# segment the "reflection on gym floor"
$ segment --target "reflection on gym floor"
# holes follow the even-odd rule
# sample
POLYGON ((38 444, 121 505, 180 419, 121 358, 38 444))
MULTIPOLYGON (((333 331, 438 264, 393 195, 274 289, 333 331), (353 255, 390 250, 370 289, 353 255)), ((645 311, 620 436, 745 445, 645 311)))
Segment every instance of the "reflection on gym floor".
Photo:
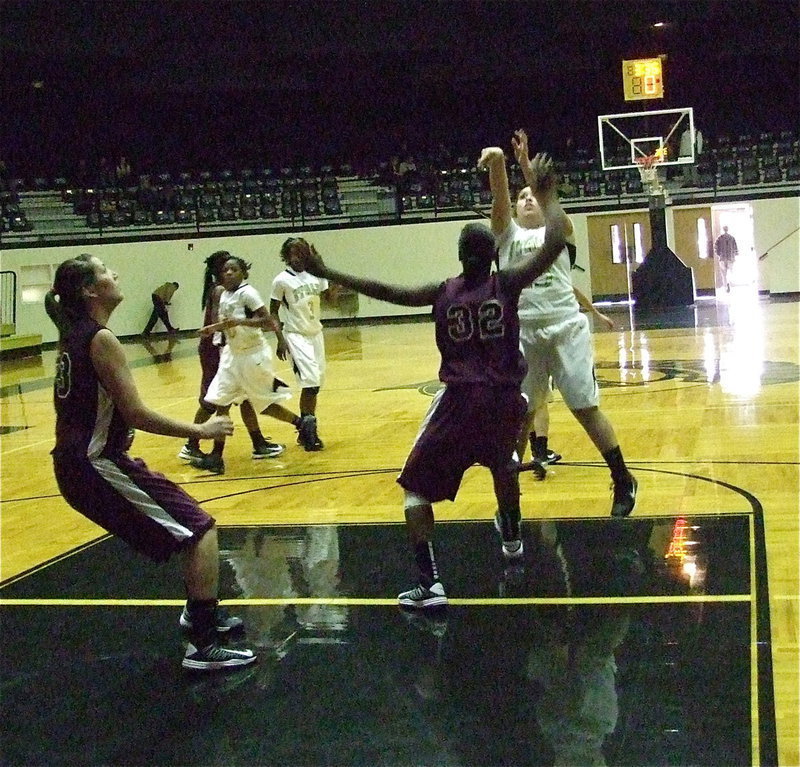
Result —
POLYGON ((409 563, 402 524, 221 528, 223 592, 227 601, 248 623, 247 643, 259 649, 259 664, 240 672, 202 676, 180 673, 175 629, 180 603, 164 599, 177 589, 111 537, 11 582, 0 591, 5 602, 2 668, 4 765, 94 765, 461 765, 465 766, 751 764, 751 546, 748 514, 525 523, 525 562, 506 567, 491 522, 444 523, 436 527, 451 603, 445 611, 402 612, 393 597, 407 580, 409 563), (68 605, 42 602, 47 599, 69 599, 68 605))

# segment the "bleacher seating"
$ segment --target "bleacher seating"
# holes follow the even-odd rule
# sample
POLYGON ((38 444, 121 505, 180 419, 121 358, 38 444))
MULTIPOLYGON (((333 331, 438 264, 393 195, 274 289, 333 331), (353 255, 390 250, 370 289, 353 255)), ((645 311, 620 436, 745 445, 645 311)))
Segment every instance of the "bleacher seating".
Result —
MULTIPOLYGON (((50 192, 51 206, 63 206, 61 217, 72 215, 90 229, 189 226, 217 226, 221 223, 252 227, 267 221, 271 227, 284 220, 294 226, 305 221, 344 216, 389 215, 411 211, 416 215, 453 215, 478 206, 486 208, 492 204, 487 173, 475 170, 472 153, 454 153, 439 166, 433 158, 417 154, 416 169, 407 172, 398 188, 388 165, 358 176, 350 165, 329 163, 316 168, 300 161, 297 165, 226 167, 219 171, 168 169, 160 162, 156 172, 118 186, 75 185, 68 176, 43 173, 10 180, 16 199, 3 191, 0 227, 5 232, 39 231, 41 220, 27 213, 17 194, 46 196, 50 192)), ((706 151, 698 157, 691 180, 678 169, 668 169, 666 184, 677 200, 697 189, 726 193, 743 188, 795 184, 800 180, 800 137, 797 132, 785 130, 706 138, 706 151)), ((561 178, 558 192, 566 201, 590 200, 592 205, 616 203, 625 196, 642 196, 644 192, 637 169, 602 172, 598 158, 589 149, 578 149, 569 160, 556 159, 561 178)), ((519 168, 512 162, 507 170, 513 196, 526 184, 519 168)), ((630 158, 619 155, 618 164, 625 165, 630 158)))

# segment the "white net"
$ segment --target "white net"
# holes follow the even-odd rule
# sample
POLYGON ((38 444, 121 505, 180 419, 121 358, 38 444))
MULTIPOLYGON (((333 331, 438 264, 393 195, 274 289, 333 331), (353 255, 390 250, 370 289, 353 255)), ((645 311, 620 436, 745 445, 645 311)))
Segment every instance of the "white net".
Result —
POLYGON ((636 160, 643 188, 646 193, 651 196, 665 195, 664 180, 661 175, 663 164, 663 160, 656 155, 646 155, 636 160))

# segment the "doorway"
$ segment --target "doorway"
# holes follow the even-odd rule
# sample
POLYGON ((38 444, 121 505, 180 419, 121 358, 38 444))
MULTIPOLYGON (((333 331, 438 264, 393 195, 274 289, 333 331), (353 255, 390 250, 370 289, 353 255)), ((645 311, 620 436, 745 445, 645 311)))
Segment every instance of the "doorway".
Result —
POLYGON ((731 297, 747 297, 758 294, 758 268, 755 250, 752 206, 748 203, 731 203, 712 206, 711 213, 713 253, 714 257, 715 290, 717 298, 725 300, 731 297))

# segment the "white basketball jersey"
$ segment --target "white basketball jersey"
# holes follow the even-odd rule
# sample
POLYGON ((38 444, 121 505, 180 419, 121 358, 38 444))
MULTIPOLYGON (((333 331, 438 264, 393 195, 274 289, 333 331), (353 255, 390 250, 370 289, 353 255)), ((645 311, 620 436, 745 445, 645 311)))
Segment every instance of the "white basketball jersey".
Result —
MULTIPOLYGON (((244 281, 235 291, 223 291, 220 297, 218 313, 220 320, 228 318, 244 319, 249 317, 256 310, 264 306, 264 303, 256 289, 244 281)), ((229 346, 233 353, 244 352, 268 344, 261 328, 255 327, 237 326, 229 328, 224 331, 229 346)))
MULTIPOLYGON (((581 311, 574 295, 570 272, 571 266, 568 250, 564 248, 559 254, 553 264, 529 286, 522 290, 519 302, 519 317, 522 322, 543 327, 568 319, 581 311)), ((516 262, 538 251, 544 243, 545 227, 530 229, 522 228, 512 219, 507 227, 496 239, 499 252, 500 268, 516 262)))
POLYGON ((328 289, 328 280, 317 277, 305 271, 297 273, 288 268, 275 277, 272 286, 271 299, 280 302, 280 318, 284 325, 284 330, 310 336, 317 335, 322 329, 320 318, 320 294, 328 289))

